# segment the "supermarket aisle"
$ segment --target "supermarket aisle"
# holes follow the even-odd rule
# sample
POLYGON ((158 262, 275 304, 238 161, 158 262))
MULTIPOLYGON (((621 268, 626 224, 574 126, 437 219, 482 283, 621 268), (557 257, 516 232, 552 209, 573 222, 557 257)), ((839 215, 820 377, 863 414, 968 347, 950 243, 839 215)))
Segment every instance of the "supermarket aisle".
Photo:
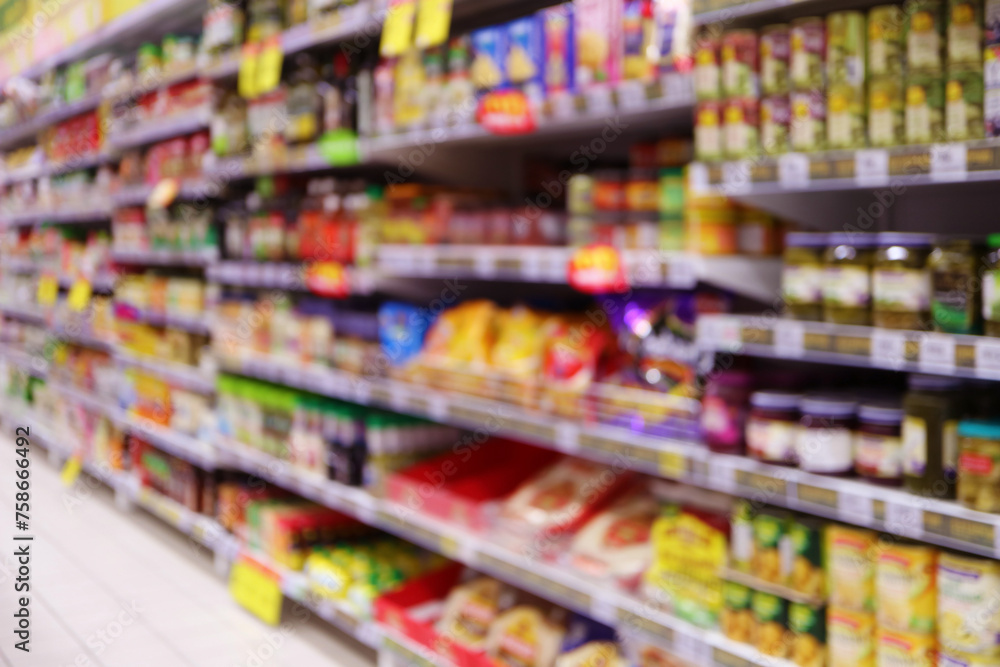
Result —
POLYGON ((0 615, 3 619, 0 664, 10 667, 318 667, 325 665, 360 667, 374 665, 374 653, 315 618, 302 619, 286 612, 284 626, 273 629, 259 622, 231 601, 224 582, 213 571, 211 557, 199 551, 181 534, 136 508, 130 516, 115 508, 111 492, 102 486, 92 493, 84 486, 66 489, 44 450, 34 445, 31 470, 31 568, 31 654, 15 650, 11 626, 14 604, 13 525, 14 478, 9 440, 2 441, 6 453, 0 460, 0 509, 4 518, 0 539, 0 615))

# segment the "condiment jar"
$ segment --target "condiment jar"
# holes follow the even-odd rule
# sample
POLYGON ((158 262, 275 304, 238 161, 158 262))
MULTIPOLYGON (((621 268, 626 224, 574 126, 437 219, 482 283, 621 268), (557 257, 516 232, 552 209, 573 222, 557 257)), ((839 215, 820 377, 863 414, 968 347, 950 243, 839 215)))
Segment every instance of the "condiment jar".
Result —
POLYGON ((981 316, 982 312, 981 293, 977 286, 979 263, 982 252, 981 246, 968 239, 955 239, 937 243, 928 260, 928 267, 931 272, 931 314, 934 330, 955 334, 976 334, 982 331, 981 316))
POLYGON ((737 453, 742 452, 748 400, 752 384, 752 376, 747 372, 730 370, 719 372, 709 379, 702 402, 701 425, 705 441, 710 450, 729 453, 737 453))
POLYGON ((795 464, 795 441, 798 430, 800 394, 780 391, 755 391, 750 398, 751 409, 747 420, 746 435, 747 452, 750 457, 763 461, 780 464, 795 464))
POLYGON ((635 212, 657 212, 659 203, 659 195, 657 175, 655 169, 646 169, 634 168, 629 170, 627 180, 624 186, 625 209, 635 212))
POLYGON ((845 397, 816 395, 805 397, 800 404, 801 417, 799 430, 796 437, 795 449, 799 467, 803 470, 819 474, 842 475, 849 474, 853 469, 853 433, 855 428, 857 405, 855 401, 845 397))
POLYGON ((966 506, 978 511, 1000 513, 1000 422, 967 420, 959 423, 958 429, 959 447, 957 492, 958 500, 966 506))
POLYGON ((874 235, 840 232, 829 235, 828 245, 824 254, 825 264, 823 286, 823 320, 829 322, 848 325, 870 325, 871 272, 875 254, 874 250, 875 240, 874 235))
POLYGON ((909 380, 909 390, 905 396, 903 405, 905 414, 901 433, 903 448, 903 474, 906 488, 916 493, 927 494, 937 498, 955 498, 954 484, 958 445, 957 438, 958 421, 962 413, 961 382, 955 378, 925 375, 910 375, 909 380))
POLYGON ((594 209, 601 211, 622 211, 625 207, 625 198, 622 172, 615 170, 602 170, 594 173, 593 191, 592 200, 594 209))
POLYGON ((924 329, 929 320, 931 293, 931 276, 928 263, 933 237, 929 234, 886 232, 877 235, 878 248, 875 254, 874 265, 872 272, 872 319, 875 326, 894 329, 924 329))
POLYGON ((823 233, 790 232, 786 235, 781 287, 785 313, 798 320, 817 321, 822 320, 823 286, 824 275, 823 262, 824 252, 829 234, 823 233))
POLYGON ((1000 280, 1000 234, 992 234, 987 237, 988 251, 984 261, 985 270, 982 275, 982 302, 984 325, 984 333, 989 336, 1000 337, 1000 289, 998 289, 998 280, 1000 280))
POLYGON ((902 484, 902 447, 901 432, 904 413, 901 404, 875 403, 867 403, 860 406, 858 414, 859 421, 855 441, 854 462, 856 471, 860 476, 868 478, 875 482, 894 485, 902 484))

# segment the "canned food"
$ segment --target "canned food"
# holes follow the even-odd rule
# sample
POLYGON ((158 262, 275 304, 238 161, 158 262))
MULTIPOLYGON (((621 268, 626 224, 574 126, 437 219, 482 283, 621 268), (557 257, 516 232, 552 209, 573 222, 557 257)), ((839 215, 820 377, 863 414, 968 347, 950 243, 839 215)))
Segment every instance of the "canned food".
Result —
POLYGON ((890 147, 903 144, 905 140, 904 106, 904 89, 898 77, 884 76, 871 78, 868 87, 869 112, 868 117, 868 136, 870 144, 877 147, 890 147))
POLYGON ((937 628, 942 650, 979 655, 1000 656, 1000 615, 995 613, 996 591, 1000 590, 1000 563, 993 560, 942 552, 939 557, 937 571, 938 602, 937 607, 937 628))
POLYGON ((1000 136, 1000 89, 987 89, 984 94, 984 117, 985 133, 986 137, 996 137, 1000 136))
POLYGON ((982 7, 981 0, 948 0, 947 52, 949 65, 966 65, 977 66, 982 60, 982 7))
POLYGON ((794 90, 803 91, 822 89, 824 84, 825 22, 820 17, 803 17, 792 22, 790 30, 790 65, 792 86, 794 90))
POLYGON ((920 666, 929 666, 936 665, 936 642, 934 634, 929 635, 901 632, 879 627, 876 633, 876 664, 880 667, 887 667, 895 665, 920 666))
POLYGON ((758 93, 758 45, 756 32, 748 29, 742 29, 725 32, 722 38, 721 56, 722 66, 722 92, 725 97, 756 97, 758 93))
POLYGON ((716 101, 703 101, 697 105, 695 119, 694 138, 696 158, 700 160, 717 160, 722 158, 722 142, 721 103, 716 101))
POLYGON ((875 667, 874 615, 868 613, 830 607, 827 612, 827 635, 829 658, 828 663, 830 667, 875 667))
POLYGON ((945 92, 946 100, 945 123, 947 140, 952 141, 961 141, 984 138, 983 105, 984 92, 982 72, 977 69, 952 71, 948 78, 945 92))
POLYGON ((725 103, 724 116, 724 152, 727 157, 734 158, 746 157, 756 151, 759 145, 759 132, 758 101, 754 98, 738 98, 729 100, 725 103))
POLYGON ((868 71, 870 76, 878 76, 903 73, 903 40, 905 18, 900 5, 885 5, 872 8, 868 15, 868 71))
POLYGON ((789 603, 789 620, 788 625, 793 637, 790 658, 793 663, 800 667, 821 667, 826 664, 826 616, 824 608, 798 603, 789 603))
POLYGON ((865 120, 864 89, 860 86, 845 82, 831 84, 828 94, 827 125, 827 142, 829 148, 840 149, 864 147, 866 138, 865 134, 866 126, 865 120))
POLYGON ((789 136, 792 150, 797 151, 812 151, 821 150, 825 147, 826 129, 826 101, 822 91, 815 90, 806 92, 792 92, 790 102, 791 112, 789 136))
POLYGON ((860 87, 864 80, 865 73, 866 29, 864 13, 857 11, 841 11, 832 13, 827 18, 827 47, 826 52, 827 76, 830 83, 847 83, 860 87))
POLYGON ((774 95, 788 92, 788 72, 790 52, 790 32, 788 24, 777 24, 764 27, 761 32, 760 41, 760 72, 761 88, 764 95, 774 95))
POLYGON ((908 72, 938 73, 943 71, 943 60, 942 56, 944 36, 944 24, 941 0, 913 0, 910 4, 911 11, 906 24, 906 53, 908 72))
POLYGON ((761 146, 764 152, 770 154, 778 154, 788 152, 789 140, 788 136, 791 117, 790 99, 788 95, 773 95, 762 99, 760 105, 760 136, 761 146))
POLYGON ((905 115, 905 141, 910 144, 939 142, 944 140, 944 78, 939 75, 914 75, 907 79, 905 115))
POLYGON ((720 42, 717 36, 708 31, 702 31, 695 38, 693 83, 697 100, 718 100, 721 95, 720 68, 720 42))
MULTIPOLYGON (((985 47, 983 54, 984 76, 984 85, 986 89, 996 88, 1000 88, 1000 45, 989 45, 985 47)), ((1000 5, 1000 0, 998 0, 998 5, 1000 5)))

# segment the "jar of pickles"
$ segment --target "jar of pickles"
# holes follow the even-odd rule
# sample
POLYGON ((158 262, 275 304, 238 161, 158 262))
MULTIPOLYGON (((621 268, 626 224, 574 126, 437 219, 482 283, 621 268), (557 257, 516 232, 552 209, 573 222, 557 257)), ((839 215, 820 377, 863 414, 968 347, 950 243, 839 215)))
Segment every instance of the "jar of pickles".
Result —
POLYGON ((870 325, 871 275, 875 254, 875 240, 873 235, 841 232, 829 235, 828 244, 824 254, 825 266, 823 277, 823 319, 828 322, 849 325, 870 325))
POLYGON ((796 320, 819 321, 822 317, 824 267, 824 253, 829 234, 821 233, 791 232, 786 235, 781 284, 783 299, 786 313, 796 320))
POLYGON ((878 483, 897 485, 902 483, 902 447, 901 432, 904 413, 901 404, 881 403, 867 403, 860 406, 858 414, 859 424, 855 439, 855 471, 861 476, 878 483))
POLYGON ((1000 513, 1000 421, 961 421, 958 427, 959 446, 957 494, 961 503, 977 511, 1000 513))
POLYGON ((928 259, 928 267, 931 273, 931 314, 935 330, 955 334, 975 334, 981 331, 980 317, 982 310, 980 300, 981 294, 976 284, 982 250, 980 246, 968 239, 954 239, 937 244, 928 259))
POLYGON ((955 468, 958 448, 957 429, 962 412, 963 399, 960 380, 954 378, 926 375, 910 375, 909 380, 909 390, 904 398, 904 419, 902 428, 903 464, 904 483, 908 489, 916 493, 927 493, 939 498, 954 498, 955 468))
POLYGON ((780 464, 795 464, 795 441, 798 430, 800 394, 780 391, 755 391, 750 398, 751 410, 747 420, 746 435, 747 454, 753 458, 763 461, 780 464))
POLYGON ((1000 280, 1000 234, 992 234, 987 237, 988 252, 984 260, 985 270, 982 275, 982 302, 984 325, 984 333, 989 336, 1000 337, 1000 288, 997 287, 1000 280))
POLYGON ((875 326, 894 329, 923 329, 929 320, 931 293, 931 277, 928 263, 933 237, 927 234, 888 232, 878 234, 878 247, 875 256, 872 280, 873 322, 875 326))
POLYGON ((799 466, 803 470, 820 474, 845 475, 853 471, 853 441, 857 406, 855 401, 847 397, 818 395, 805 397, 800 404, 801 416, 800 427, 796 436, 795 451, 799 466))

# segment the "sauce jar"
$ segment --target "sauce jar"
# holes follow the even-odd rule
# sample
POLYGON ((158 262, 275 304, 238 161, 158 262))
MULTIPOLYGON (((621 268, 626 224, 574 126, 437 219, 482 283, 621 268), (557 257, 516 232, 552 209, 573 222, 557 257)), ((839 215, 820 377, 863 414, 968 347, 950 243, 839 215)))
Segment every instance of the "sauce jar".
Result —
POLYGON ((933 237, 927 234, 888 232, 877 235, 878 248, 875 254, 874 265, 872 272, 872 300, 873 306, 872 319, 875 326, 894 329, 924 329, 929 319, 931 288, 931 277, 928 263, 933 237))
POLYGON ((702 403, 701 424, 705 442, 712 451, 731 453, 741 453, 743 446, 743 439, 747 414, 747 404, 752 384, 751 374, 741 371, 724 371, 716 374, 708 381, 702 403))
POLYGON ((902 484, 902 447, 901 432, 904 413, 901 404, 870 403, 860 405, 858 416, 858 427, 855 439, 855 470, 859 475, 878 483, 897 485, 902 484))
POLYGON ((824 233, 791 232, 786 235, 781 284, 785 313, 798 320, 817 321, 822 320, 823 287, 824 271, 823 265, 825 249, 829 235, 824 233))
POLYGON ((840 232, 829 235, 828 245, 824 254, 825 264, 823 283, 823 319, 828 322, 849 325, 870 325, 871 272, 875 254, 874 250, 875 240, 874 235, 840 232))
POLYGON ((962 412, 961 382, 955 378, 924 375, 910 375, 909 380, 909 390, 904 397, 904 418, 902 432, 904 482, 907 489, 916 493, 928 494, 938 498, 955 498, 954 486, 958 447, 957 428, 962 412))
POLYGON ((968 239, 956 239, 936 244, 928 260, 928 267, 931 273, 931 314, 935 330, 955 334, 978 334, 982 327, 980 319, 982 308, 980 301, 980 291, 977 287, 977 272, 982 251, 980 246, 968 239))
POLYGON ((746 437, 747 452, 750 457, 763 461, 780 464, 795 464, 795 441, 798 430, 800 394, 780 391, 756 391, 750 397, 751 409, 747 420, 746 437))
POLYGON ((982 302, 984 325, 984 333, 989 336, 1000 337, 1000 289, 998 289, 998 280, 1000 280, 1000 234, 992 234, 987 237, 988 251, 984 261, 985 269, 982 275, 982 302))
POLYGON ((624 210, 625 198, 622 172, 614 170, 603 170, 595 173, 593 185, 593 206, 595 210, 612 211, 619 211, 624 210))
POLYGON ((978 511, 1000 513, 1000 422, 967 420, 960 422, 958 427, 959 447, 957 491, 958 500, 964 505, 978 511))
POLYGON ((845 397, 816 395, 805 397, 800 404, 801 415, 800 428, 796 436, 795 451, 799 466, 803 470, 819 474, 846 475, 853 471, 853 433, 855 428, 857 405, 855 401, 845 397))
POLYGON ((652 169, 644 169, 634 168, 629 170, 627 180, 624 186, 625 208, 630 211, 641 212, 657 211, 659 203, 659 191, 656 171, 652 169))

